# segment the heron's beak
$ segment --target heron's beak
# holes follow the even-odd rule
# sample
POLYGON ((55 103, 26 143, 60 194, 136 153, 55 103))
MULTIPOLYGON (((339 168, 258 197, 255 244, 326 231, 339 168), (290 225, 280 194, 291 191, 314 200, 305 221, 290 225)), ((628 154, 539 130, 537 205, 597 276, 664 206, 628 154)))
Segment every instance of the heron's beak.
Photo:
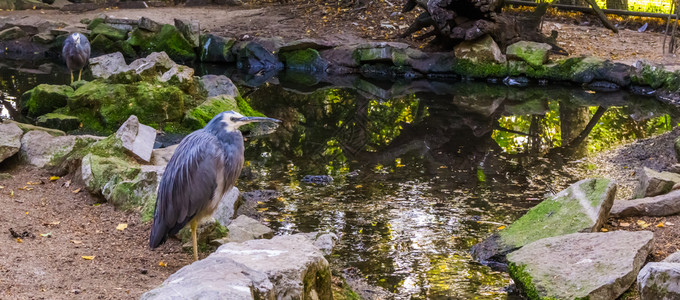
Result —
POLYGON ((270 118, 264 117, 243 117, 237 120, 240 122, 246 123, 259 122, 269 122, 280 123, 281 121, 277 119, 270 118))

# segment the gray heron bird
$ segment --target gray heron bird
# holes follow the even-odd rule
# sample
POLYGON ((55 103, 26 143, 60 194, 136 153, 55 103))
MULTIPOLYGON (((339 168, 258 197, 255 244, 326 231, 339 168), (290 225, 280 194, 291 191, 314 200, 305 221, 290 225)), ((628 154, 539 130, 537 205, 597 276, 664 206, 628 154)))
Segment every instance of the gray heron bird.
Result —
POLYGON ((150 238, 150 248, 155 248, 164 243, 169 235, 175 235, 188 223, 191 227, 194 259, 198 261, 196 228, 203 218, 210 217, 224 195, 231 190, 240 174, 244 161, 244 144, 243 137, 238 128, 243 125, 253 122, 281 122, 275 119, 262 117, 246 117, 234 111, 226 111, 215 116, 205 127, 190 134, 181 141, 168 163, 161 180, 158 190, 153 222, 150 238))
POLYGON ((65 39, 62 51, 62 56, 66 63, 71 75, 71 83, 73 83, 73 71, 79 69, 78 80, 81 80, 82 69, 86 66, 91 53, 90 44, 86 36, 80 33, 72 33, 65 39))

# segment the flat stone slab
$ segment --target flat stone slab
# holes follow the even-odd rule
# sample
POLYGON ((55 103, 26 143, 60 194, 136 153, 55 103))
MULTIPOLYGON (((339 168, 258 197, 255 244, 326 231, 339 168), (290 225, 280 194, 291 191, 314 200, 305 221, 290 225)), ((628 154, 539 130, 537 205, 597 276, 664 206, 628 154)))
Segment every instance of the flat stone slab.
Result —
POLYGON ((647 264, 639 273, 637 277, 638 290, 640 293, 640 299, 645 300, 669 300, 680 299, 680 263, 664 262, 652 262, 647 264))
POLYGON ((19 152, 21 145, 21 140, 23 132, 16 124, 12 123, 0 123, 0 162, 1 162, 19 152))
POLYGON ((616 183, 608 179, 587 179, 578 182, 548 199, 543 201, 530 210, 526 214, 503 230, 493 235, 472 248, 473 257, 483 263, 489 264, 504 263, 506 254, 527 244, 545 238, 579 232, 595 232, 599 230, 609 217, 609 211, 613 203, 616 191, 616 183))
POLYGON ((668 193, 672 190, 674 185, 680 183, 680 174, 669 172, 659 172, 645 167, 640 173, 639 184, 635 193, 635 198, 640 198, 656 196, 668 193))
POLYGON ((141 299, 331 299, 331 275, 329 265, 318 248, 307 238, 300 234, 296 235, 277 236, 270 240, 265 239, 253 240, 242 243, 230 243, 220 246, 217 251, 206 258, 183 268, 171 276, 159 287, 142 295, 141 299))
POLYGON ((140 123, 138 119, 135 115, 131 115, 121 126, 116 133, 116 136, 122 140, 124 148, 134 157, 145 162, 150 162, 156 135, 156 130, 149 126, 140 123))
POLYGON ((604 233, 578 233, 542 239, 527 245, 507 256, 510 274, 515 282, 527 295, 529 299, 615 299, 628 289, 635 281, 637 274, 651 250, 654 234, 649 231, 628 232, 624 230, 604 233))
POLYGON ((642 216, 666 216, 680 213, 680 190, 676 190, 666 194, 652 197, 630 200, 615 200, 610 213, 612 217, 621 218, 619 217, 642 216))

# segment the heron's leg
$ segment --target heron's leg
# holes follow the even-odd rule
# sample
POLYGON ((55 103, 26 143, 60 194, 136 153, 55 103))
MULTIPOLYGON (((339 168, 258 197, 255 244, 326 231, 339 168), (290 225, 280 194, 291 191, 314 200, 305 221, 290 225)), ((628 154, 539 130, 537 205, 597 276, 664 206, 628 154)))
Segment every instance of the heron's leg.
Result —
POLYGON ((192 237, 193 249, 194 260, 197 261, 198 261, 197 242, 197 222, 196 220, 192 220, 190 224, 191 226, 192 237))
POLYGON ((71 83, 73 83, 74 77, 73 78, 73 73, 74 72, 70 71, 71 77, 71 83))
POLYGON ((81 80, 82 70, 82 68, 79 72, 78 79, 79 82, 81 80))

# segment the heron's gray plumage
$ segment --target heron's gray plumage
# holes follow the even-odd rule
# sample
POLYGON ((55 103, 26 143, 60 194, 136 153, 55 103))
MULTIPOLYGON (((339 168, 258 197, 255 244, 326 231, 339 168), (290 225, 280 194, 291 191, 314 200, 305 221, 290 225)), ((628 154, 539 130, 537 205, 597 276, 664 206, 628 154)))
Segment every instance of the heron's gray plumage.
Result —
POLYGON ((208 123, 205 128, 194 132, 184 138, 171 158, 162 177, 157 196, 153 225, 150 240, 150 247, 155 248, 164 242, 168 235, 174 235, 194 218, 208 217, 216 207, 223 195, 227 193, 234 185, 241 171, 244 160, 244 149, 243 138, 239 130, 226 131, 222 121, 226 113, 221 113, 208 123))
POLYGON ((73 33, 68 36, 64 42, 64 45, 62 51, 62 57, 66 62, 67 66, 70 71, 80 70, 84 68, 87 63, 91 53, 90 44, 87 38, 83 34, 77 33, 73 33))

